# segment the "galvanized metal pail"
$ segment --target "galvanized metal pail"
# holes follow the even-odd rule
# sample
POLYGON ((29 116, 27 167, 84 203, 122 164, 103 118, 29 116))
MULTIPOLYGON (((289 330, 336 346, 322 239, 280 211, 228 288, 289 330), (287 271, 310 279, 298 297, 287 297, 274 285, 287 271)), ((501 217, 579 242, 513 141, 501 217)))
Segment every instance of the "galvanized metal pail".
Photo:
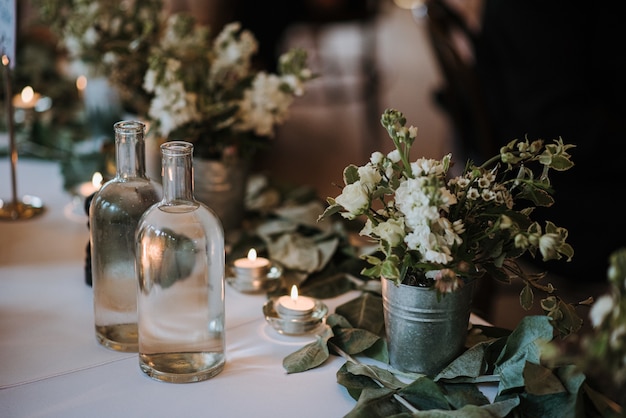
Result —
POLYGON ((194 194, 196 199, 211 208, 221 220, 225 233, 241 228, 245 207, 245 193, 249 170, 249 162, 245 160, 239 160, 231 162, 225 162, 198 158, 194 160, 194 194))
POLYGON ((383 306, 390 365, 397 370, 424 374, 433 376, 437 374, 463 351, 467 335, 473 284, 466 285, 454 292, 437 299, 437 292, 428 288, 404 285, 396 285, 393 281, 382 278, 382 286, 383 306))

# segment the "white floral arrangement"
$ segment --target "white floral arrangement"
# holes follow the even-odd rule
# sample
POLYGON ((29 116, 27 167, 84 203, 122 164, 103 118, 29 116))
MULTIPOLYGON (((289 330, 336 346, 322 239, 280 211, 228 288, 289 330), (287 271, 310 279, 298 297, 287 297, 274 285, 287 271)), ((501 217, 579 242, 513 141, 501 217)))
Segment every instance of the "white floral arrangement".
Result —
POLYGON ((238 22, 228 23, 212 41, 208 28, 196 25, 193 17, 177 13, 168 18, 163 37, 150 53, 149 60, 150 66, 145 78, 144 88, 153 95, 148 115, 154 122, 152 127, 158 135, 168 138, 181 138, 194 143, 196 155, 217 158, 234 147, 240 153, 252 152, 274 135, 276 126, 284 122, 295 97, 304 94, 305 83, 314 76, 306 66, 307 54, 303 49, 293 49, 279 57, 277 75, 253 69, 252 58, 259 46, 252 32, 243 29, 238 22))
POLYGON ((296 47, 278 58, 278 75, 255 69, 252 60, 259 47, 255 36, 236 22, 228 24, 213 38, 209 27, 198 24, 192 16, 184 12, 165 14, 162 0, 33 0, 44 23, 49 25, 59 37, 73 65, 79 64, 84 66, 74 72, 90 76, 105 76, 119 93, 126 109, 141 119, 147 119, 154 134, 167 139, 183 139, 194 143, 194 156, 216 158, 235 153, 250 154, 260 147, 266 146, 278 126, 286 121, 289 109, 295 98, 305 93, 305 83, 314 77, 307 67, 307 52, 296 47))
MULTIPOLYGON (((448 154, 439 160, 423 158, 410 162, 410 149, 417 136, 417 127, 407 127, 404 115, 395 109, 387 109, 380 119, 396 147, 386 155, 374 151, 369 162, 363 166, 348 165, 343 172, 344 186, 339 196, 327 199, 329 205, 319 219, 338 213, 346 219, 365 221, 360 234, 376 242, 376 251, 363 257, 372 265, 361 273, 372 278, 384 278, 400 283, 434 288, 442 294, 452 292, 469 282, 487 276, 508 283, 515 278, 525 282, 519 299, 526 310, 532 307, 535 289, 550 294, 540 305, 552 319, 561 335, 579 330, 582 323, 573 306, 556 297, 552 284, 541 284, 546 273, 526 274, 516 260, 526 252, 534 257, 539 253, 543 260, 571 259, 575 251, 567 242, 568 231, 547 220, 543 227, 530 217, 536 206, 550 207, 554 202, 549 177, 550 170, 566 171, 573 166, 568 150, 572 147, 559 139, 548 145, 542 141, 514 140, 501 148, 500 153, 479 166, 469 160, 459 176, 451 176, 452 155, 448 154)), ((589 300, 580 303, 589 304, 589 300)))

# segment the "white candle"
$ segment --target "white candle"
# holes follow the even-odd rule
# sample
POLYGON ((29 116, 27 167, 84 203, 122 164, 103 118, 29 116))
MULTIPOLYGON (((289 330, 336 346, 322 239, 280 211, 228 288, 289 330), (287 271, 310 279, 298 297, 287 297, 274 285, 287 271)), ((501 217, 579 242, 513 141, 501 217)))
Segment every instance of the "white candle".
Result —
POLYGON ((282 296, 277 299, 275 307, 278 313, 282 317, 286 317, 299 318, 311 315, 315 307, 315 302, 312 298, 304 296, 299 296, 297 288, 294 284, 291 289, 291 296, 282 296))
POLYGON ((33 88, 29 86, 25 86, 20 94, 14 96, 13 101, 13 107, 21 109, 33 109, 39 100, 41 96, 39 93, 34 92, 33 88))
POLYGON ((257 256, 256 250, 253 248, 248 251, 247 258, 241 258, 234 261, 235 274, 238 278, 252 280, 261 278, 267 276, 270 265, 270 260, 266 258, 257 256))
POLYGON ((235 260, 234 265, 237 267, 251 269, 255 269, 269 266, 269 259, 262 257, 258 257, 256 251, 253 247, 248 253, 247 258, 242 258, 235 260))

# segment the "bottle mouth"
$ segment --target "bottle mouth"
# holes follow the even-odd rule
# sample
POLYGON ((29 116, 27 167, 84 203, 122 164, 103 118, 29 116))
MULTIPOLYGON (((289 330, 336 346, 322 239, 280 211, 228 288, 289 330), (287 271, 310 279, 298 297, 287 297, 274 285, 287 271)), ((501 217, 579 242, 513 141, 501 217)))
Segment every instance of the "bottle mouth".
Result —
POLYGON ((124 121, 120 121, 114 124, 114 128, 116 132, 123 134, 127 134, 144 133, 146 128, 146 126, 143 122, 131 120, 124 121))
POLYGON ((193 152, 193 146, 191 143, 184 141, 170 141, 163 143, 160 147, 163 155, 172 156, 186 155, 193 152))

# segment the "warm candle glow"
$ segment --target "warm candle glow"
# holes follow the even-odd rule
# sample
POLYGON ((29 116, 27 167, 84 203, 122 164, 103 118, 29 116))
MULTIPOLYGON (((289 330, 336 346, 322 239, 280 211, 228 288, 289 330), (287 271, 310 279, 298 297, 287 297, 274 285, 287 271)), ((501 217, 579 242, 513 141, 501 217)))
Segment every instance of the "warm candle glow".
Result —
POLYGON ((92 184, 96 190, 99 190, 102 184, 103 177, 101 173, 99 172, 95 172, 92 177, 92 184))
POLYGON ((81 92, 81 93, 86 89, 87 85, 87 80, 86 76, 82 75, 80 75, 76 80, 76 86, 79 92, 81 92))
POLYGON ((13 103, 14 107, 24 109, 31 109, 35 107, 41 96, 41 95, 35 92, 31 86, 26 86, 21 92, 20 94, 14 96, 13 103))
POLYGON ((255 249, 253 248, 252 247, 249 251, 247 256, 248 260, 253 261, 257 259, 257 253, 255 249))
POLYGON ((296 285, 293 285, 291 289, 291 299, 295 302, 297 302, 298 296, 298 290, 296 285))
POLYGON ((23 102, 26 103, 31 102, 33 99, 35 94, 33 88, 30 86, 25 86, 20 95, 23 102))
POLYGON ((7 55, 2 55, 2 63, 4 66, 8 66, 10 61, 7 55))

